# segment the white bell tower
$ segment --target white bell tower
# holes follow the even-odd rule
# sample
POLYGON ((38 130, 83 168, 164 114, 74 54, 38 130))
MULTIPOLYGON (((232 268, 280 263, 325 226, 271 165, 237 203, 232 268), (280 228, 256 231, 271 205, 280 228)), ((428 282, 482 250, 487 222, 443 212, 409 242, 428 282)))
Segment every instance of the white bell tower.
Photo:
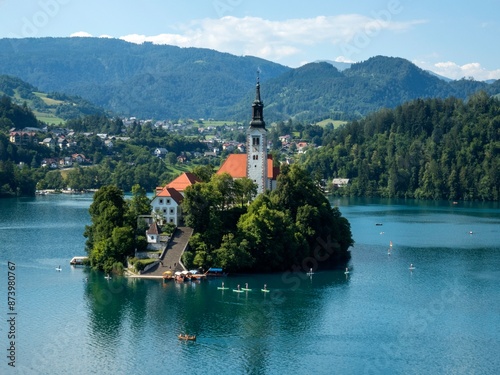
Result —
POLYGON ((247 130, 247 177, 256 183, 258 187, 256 192, 259 194, 265 192, 268 186, 267 155, 267 133, 263 116, 263 109, 264 105, 260 97, 260 87, 259 78, 257 78, 256 91, 256 96, 252 106, 252 119, 247 130))

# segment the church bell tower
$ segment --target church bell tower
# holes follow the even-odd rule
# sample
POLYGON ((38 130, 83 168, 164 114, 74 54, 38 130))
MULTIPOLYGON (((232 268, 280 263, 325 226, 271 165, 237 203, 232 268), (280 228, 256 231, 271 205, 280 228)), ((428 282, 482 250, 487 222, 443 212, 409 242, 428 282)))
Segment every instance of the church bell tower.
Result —
POLYGON ((252 105, 252 119, 247 130, 247 177, 256 183, 258 187, 256 192, 259 194, 265 192, 268 187, 267 154, 267 132, 265 125, 263 114, 264 105, 260 96, 260 86, 259 77, 257 77, 256 91, 256 95, 252 105))

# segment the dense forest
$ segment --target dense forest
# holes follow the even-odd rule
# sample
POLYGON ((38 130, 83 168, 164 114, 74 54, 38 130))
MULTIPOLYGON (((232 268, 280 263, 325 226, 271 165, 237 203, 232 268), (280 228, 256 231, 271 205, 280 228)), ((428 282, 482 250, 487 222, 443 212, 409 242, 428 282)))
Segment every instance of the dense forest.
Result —
POLYGON ((457 81, 447 82, 419 68, 410 62, 401 58, 377 56, 355 64, 341 71, 326 62, 311 63, 295 69, 250 56, 236 56, 207 49, 185 48, 147 43, 139 45, 115 39, 91 38, 33 38, 29 39, 0 39, 0 73, 18 77, 48 93, 55 91, 83 98, 117 115, 134 116, 145 119, 213 118, 221 120, 247 121, 249 114, 248 104, 253 99, 256 76, 259 69, 268 122, 292 119, 305 122, 311 122, 328 118, 343 120, 359 119, 382 108, 393 108, 416 98, 442 98, 455 97, 464 99, 481 89, 492 95, 500 94, 500 80, 490 84, 476 81, 468 77, 457 81))
POLYGON ((481 92, 464 101, 456 98, 442 99, 420 99, 408 102, 392 110, 386 109, 372 114, 361 120, 352 122, 325 135, 322 148, 307 153, 302 160, 308 169, 318 177, 327 178, 335 177, 351 179, 348 187, 334 188, 333 193, 354 196, 373 196, 430 199, 469 200, 500 200, 500 101, 481 92))
POLYGON ((331 207, 330 203, 306 171, 299 165, 283 166, 276 190, 259 195, 248 205, 249 199, 256 191, 256 185, 249 179, 234 180, 227 174, 215 175, 207 182, 201 182, 188 187, 182 205, 186 223, 196 231, 190 242, 190 250, 183 253, 183 263, 188 267, 200 267, 219 266, 230 272, 272 272, 290 270, 302 272, 312 269, 335 267, 348 260, 350 256, 348 248, 354 244, 349 222, 342 216, 338 208, 331 207))
POLYGON ((258 58, 249 56, 237 56, 201 48, 185 48, 147 43, 139 45, 115 39, 93 38, 29 38, 25 39, 0 39, 0 73, 19 77, 46 92, 54 91, 82 97, 116 114, 141 118, 174 119, 190 117, 197 118, 215 117, 227 119, 228 110, 247 92, 253 90, 258 68, 262 71, 263 80, 279 75, 290 68, 258 58))

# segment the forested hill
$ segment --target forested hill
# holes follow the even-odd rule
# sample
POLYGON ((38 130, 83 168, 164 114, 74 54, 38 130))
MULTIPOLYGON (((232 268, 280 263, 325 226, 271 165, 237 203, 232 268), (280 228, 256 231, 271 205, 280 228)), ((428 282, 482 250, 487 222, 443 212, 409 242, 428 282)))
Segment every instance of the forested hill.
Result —
POLYGON ((71 96, 55 92, 47 93, 40 92, 40 90, 28 83, 16 77, 5 75, 0 75, 0 97, 4 96, 8 96, 14 104, 25 105, 30 108, 38 119, 50 124, 54 123, 57 124, 64 122, 65 120, 77 118, 89 115, 102 115, 106 112, 104 110, 79 97, 71 96))
POLYGON ((93 38, 28 38, 24 39, 0 39, 0 73, 18 77, 46 92, 56 91, 85 98, 93 103, 117 114, 156 119, 201 118, 247 121, 249 117, 249 103, 253 100, 256 71, 260 70, 263 98, 266 105, 266 117, 268 121, 278 121, 293 118, 303 121, 314 121, 326 118, 341 119, 359 118, 382 108, 392 108, 409 100, 420 98, 445 98, 453 96, 464 99, 479 90, 484 90, 491 95, 500 94, 500 80, 490 84, 469 79, 447 82, 401 58, 377 56, 340 71, 331 64, 325 62, 313 63, 294 69, 262 59, 249 56, 238 56, 201 48, 185 48, 147 43, 139 45, 115 39, 93 38))
POLYGON ((455 97, 464 99, 482 89, 492 95, 500 93, 500 79, 492 84, 466 79, 447 82, 419 68, 405 59, 381 56, 377 56, 353 65, 341 72, 327 62, 311 63, 283 74, 265 85, 266 115, 278 118, 296 117, 303 120, 327 118, 340 119, 350 119, 359 118, 383 108, 393 108, 407 101, 420 98, 442 98, 455 97))
POLYGON ((481 92, 475 95, 465 102, 455 98, 418 100, 406 103, 392 110, 382 110, 360 121, 355 121, 330 133, 324 140, 324 147, 306 154, 304 158, 308 169, 325 177, 350 178, 350 186, 336 189, 334 193, 356 196, 372 196, 431 199, 466 200, 500 200, 500 101, 481 92))
MULTIPOLYGON (((225 118, 230 108, 254 88, 258 68, 264 81, 290 69, 281 65, 253 57, 241 57, 200 48, 185 48, 147 43, 139 45, 115 39, 91 38, 29 38, 25 39, 0 39, 0 73, 16 76, 36 86, 46 92, 57 91, 72 95, 78 95, 117 114, 128 115, 144 118, 173 119, 187 117, 208 117, 225 118)), ((248 119, 248 103, 246 110, 248 119)))

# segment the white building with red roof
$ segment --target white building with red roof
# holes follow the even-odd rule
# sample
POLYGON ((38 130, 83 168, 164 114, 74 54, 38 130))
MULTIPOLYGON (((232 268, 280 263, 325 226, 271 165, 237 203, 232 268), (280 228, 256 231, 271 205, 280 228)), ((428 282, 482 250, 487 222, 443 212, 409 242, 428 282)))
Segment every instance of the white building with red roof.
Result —
POLYGON ((183 195, 186 188, 200 181, 193 173, 187 172, 182 174, 164 187, 157 187, 155 197, 153 198, 151 203, 153 214, 162 218, 161 222, 176 224, 174 225, 179 225, 182 219, 182 213, 181 204, 184 197, 183 195))

